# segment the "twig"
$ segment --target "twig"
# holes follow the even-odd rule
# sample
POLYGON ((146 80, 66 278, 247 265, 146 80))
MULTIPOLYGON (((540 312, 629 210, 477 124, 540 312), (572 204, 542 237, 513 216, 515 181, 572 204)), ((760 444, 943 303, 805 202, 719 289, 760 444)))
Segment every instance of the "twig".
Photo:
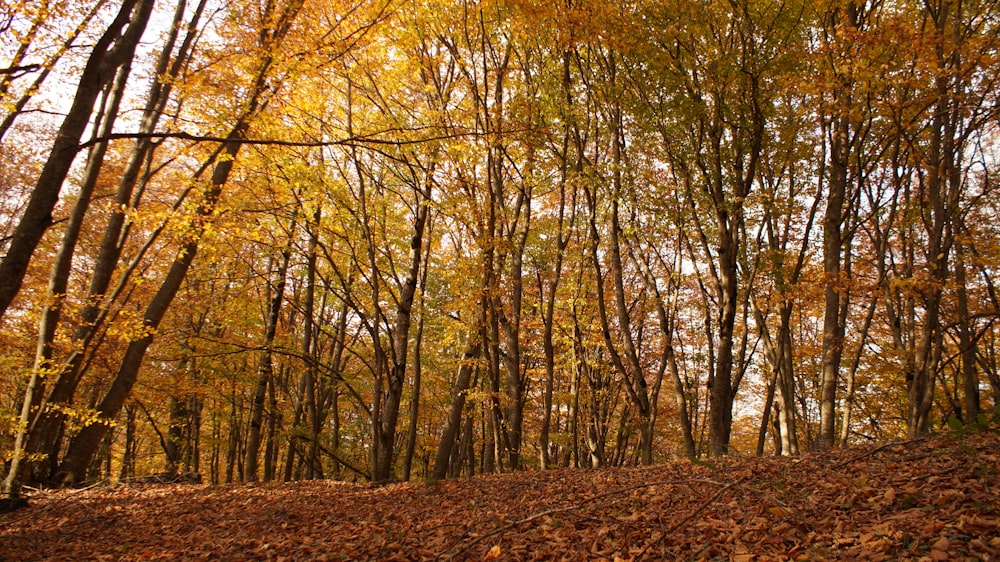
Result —
POLYGON ((661 536, 645 545, 641 551, 636 555, 634 559, 639 559, 646 554, 646 552, 656 544, 663 540, 670 534, 685 524, 703 511, 729 489, 735 485, 741 483, 742 479, 732 482, 730 482, 720 489, 696 509, 667 529, 662 532, 661 536))
POLYGON ((837 469, 852 463, 871 456, 885 449, 897 446, 904 446, 913 444, 924 440, 927 438, 923 437, 904 441, 898 441, 884 444, 876 447, 866 452, 831 466, 830 469, 837 469))
MULTIPOLYGON (((586 505, 611 496, 617 496, 634 490, 662 485, 674 485, 700 483, 719 485, 718 481, 697 479, 681 480, 672 479, 652 482, 630 486, 589 497, 585 501, 567 507, 555 508, 536 513, 525 518, 515 521, 474 538, 451 555, 447 555, 448 551, 459 545, 461 541, 453 545, 440 554, 437 558, 450 560, 467 551, 477 544, 490 537, 498 535, 523 524, 554 514, 573 511, 581 508, 586 505)), ((723 491, 734 484, 730 483, 708 501, 714 500, 723 491)), ((703 505, 688 517, 689 518, 704 509, 703 505)))

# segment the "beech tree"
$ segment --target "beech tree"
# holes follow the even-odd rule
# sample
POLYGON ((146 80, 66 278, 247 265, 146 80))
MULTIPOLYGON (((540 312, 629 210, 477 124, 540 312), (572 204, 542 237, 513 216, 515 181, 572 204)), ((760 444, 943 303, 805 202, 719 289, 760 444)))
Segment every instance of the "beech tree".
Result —
POLYGON ((751 453, 790 455, 854 442, 916 436, 950 423, 982 423, 1000 398, 996 343, 996 213, 997 13, 991 3, 961 1, 567 2, 544 6, 510 0, 210 2, 83 4, 50 0, 41 7, 15 2, 0 47, 0 181, 11 186, 0 203, 2 245, 0 423, 8 494, 22 483, 64 485, 151 472, 206 471, 211 482, 335 478, 384 482, 538 468, 639 465, 677 457, 751 453), (52 84, 76 83, 64 116, 43 114, 52 84), (146 30, 154 10, 163 10, 171 26, 146 30))
POLYGON ((57 133, 50 155, 41 171, 8 245, 6 254, 0 264, 0 318, 5 313, 19 290, 30 260, 42 236, 52 223, 52 212, 58 200, 62 185, 80 148, 79 142, 90 120, 95 104, 101 92, 115 78, 119 68, 128 63, 134 55, 136 46, 145 29, 154 4, 153 0, 125 0, 117 14, 93 48, 81 74, 73 101, 57 133))

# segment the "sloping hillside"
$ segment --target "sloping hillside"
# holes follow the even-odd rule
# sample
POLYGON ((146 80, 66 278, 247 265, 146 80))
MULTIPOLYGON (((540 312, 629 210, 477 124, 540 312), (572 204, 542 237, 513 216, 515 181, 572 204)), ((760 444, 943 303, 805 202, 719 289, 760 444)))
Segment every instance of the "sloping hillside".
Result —
POLYGON ((434 484, 412 483, 378 487, 322 482, 265 485, 121 487, 35 494, 28 508, 0 516, 0 558, 12 560, 141 559, 292 560, 662 560, 813 560, 836 559, 901 560, 1000 560, 1000 433, 994 432, 940 435, 920 440, 806 455, 796 459, 733 457, 714 466, 681 462, 640 469, 562 470, 490 476, 434 484))

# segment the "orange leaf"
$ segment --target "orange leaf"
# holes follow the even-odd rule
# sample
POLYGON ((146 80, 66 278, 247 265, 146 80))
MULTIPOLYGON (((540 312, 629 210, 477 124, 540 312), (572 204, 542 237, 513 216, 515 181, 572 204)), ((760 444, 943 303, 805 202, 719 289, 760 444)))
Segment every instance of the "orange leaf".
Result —
POLYGON ((499 545, 494 545, 483 558, 484 562, 496 560, 500 558, 501 554, 501 550, 499 545))

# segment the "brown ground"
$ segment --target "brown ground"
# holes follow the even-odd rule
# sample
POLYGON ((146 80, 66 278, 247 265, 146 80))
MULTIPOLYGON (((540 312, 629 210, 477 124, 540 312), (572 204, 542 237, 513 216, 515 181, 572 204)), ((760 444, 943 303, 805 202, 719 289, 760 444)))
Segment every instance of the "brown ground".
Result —
POLYGON ((322 481, 252 486, 156 485, 38 493, 30 498, 30 507, 0 516, 0 560, 141 560, 145 559, 280 560, 831 560, 1000 560, 1000 431, 995 430, 944 435, 908 442, 854 448, 796 458, 730 458, 715 466, 677 462, 643 469, 561 470, 489 476, 433 484, 409 483, 378 488, 322 481))

